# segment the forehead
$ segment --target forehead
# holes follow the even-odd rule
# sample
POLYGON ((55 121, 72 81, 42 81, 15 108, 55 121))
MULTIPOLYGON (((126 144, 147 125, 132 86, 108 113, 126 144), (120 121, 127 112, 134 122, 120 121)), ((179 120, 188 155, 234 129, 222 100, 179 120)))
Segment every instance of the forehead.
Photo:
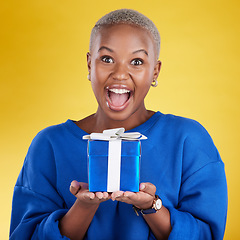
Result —
POLYGON ((151 34, 145 29, 134 25, 124 24, 115 24, 117 25, 112 25, 102 26, 98 31, 95 36, 93 40, 92 48, 95 49, 100 47, 103 45, 108 45, 108 47, 113 48, 119 49, 119 48, 123 49, 136 50, 136 48, 143 48, 150 52, 154 52, 152 53, 155 54, 155 46, 153 38, 151 34))

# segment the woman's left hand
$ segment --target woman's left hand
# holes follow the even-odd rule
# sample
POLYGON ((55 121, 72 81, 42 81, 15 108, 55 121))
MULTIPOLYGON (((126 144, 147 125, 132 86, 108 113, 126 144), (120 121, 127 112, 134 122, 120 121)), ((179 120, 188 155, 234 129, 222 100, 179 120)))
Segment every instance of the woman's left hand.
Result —
POLYGON ((125 191, 127 192, 120 191, 114 192, 111 194, 111 198, 113 201, 115 200, 123 202, 134 205, 135 206, 138 208, 143 209, 147 209, 152 207, 154 198, 155 198, 156 186, 151 183, 147 183, 141 183, 139 192, 135 192, 125 191))

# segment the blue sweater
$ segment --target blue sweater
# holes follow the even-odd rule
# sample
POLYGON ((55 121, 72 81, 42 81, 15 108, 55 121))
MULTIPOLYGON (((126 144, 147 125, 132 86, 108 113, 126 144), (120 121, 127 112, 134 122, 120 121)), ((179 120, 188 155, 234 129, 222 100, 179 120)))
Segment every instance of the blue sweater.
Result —
MULTIPOLYGON (((146 122, 130 131, 137 131, 147 136, 148 140, 142 141, 142 153, 140 175, 141 182, 152 182, 157 188, 156 194, 160 196, 164 206, 168 208, 170 212, 172 229, 169 240, 194 240, 223 239, 227 212, 227 189, 224 165, 211 138, 205 129, 198 123, 192 120, 171 115, 167 115, 157 112, 146 122)), ((72 180, 83 182, 88 182, 87 165, 87 141, 82 140, 82 136, 87 134, 72 121, 68 121, 62 124, 49 127, 41 131, 33 140, 28 152, 14 190, 10 235, 10 240, 45 239, 53 240, 62 239, 68 239, 60 234, 58 227, 58 221, 71 207, 75 201, 75 197, 69 191, 69 186, 72 180)), ((85 239, 123 240, 137 240, 156 239, 142 216, 137 217, 130 204, 109 200, 100 204, 87 232, 85 239)))

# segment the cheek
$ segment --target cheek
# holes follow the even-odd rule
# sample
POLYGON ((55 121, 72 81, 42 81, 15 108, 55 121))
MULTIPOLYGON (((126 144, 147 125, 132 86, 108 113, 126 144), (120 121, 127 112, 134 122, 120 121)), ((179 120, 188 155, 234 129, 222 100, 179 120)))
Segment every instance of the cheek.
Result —
POLYGON ((105 84, 107 77, 105 72, 98 68, 92 68, 91 75, 91 81, 92 89, 94 93, 94 94, 97 98, 105 94, 105 89, 104 91, 105 84))
POLYGON ((92 78, 96 81, 102 82, 102 81, 106 80, 106 78, 109 74, 109 69, 100 65, 100 64, 95 63, 95 64, 92 68, 92 78))
POLYGON ((153 78, 153 71, 151 71, 148 69, 145 70, 137 72, 133 72, 135 73, 132 75, 135 80, 137 85, 145 86, 146 87, 151 85, 153 78))

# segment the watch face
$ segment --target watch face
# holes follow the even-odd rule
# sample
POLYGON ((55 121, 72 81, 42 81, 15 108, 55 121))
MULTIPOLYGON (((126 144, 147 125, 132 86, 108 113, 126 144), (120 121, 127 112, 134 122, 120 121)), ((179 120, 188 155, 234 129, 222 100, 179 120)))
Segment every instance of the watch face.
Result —
POLYGON ((162 203, 160 199, 157 199, 155 205, 157 210, 158 210, 162 207, 162 203))

